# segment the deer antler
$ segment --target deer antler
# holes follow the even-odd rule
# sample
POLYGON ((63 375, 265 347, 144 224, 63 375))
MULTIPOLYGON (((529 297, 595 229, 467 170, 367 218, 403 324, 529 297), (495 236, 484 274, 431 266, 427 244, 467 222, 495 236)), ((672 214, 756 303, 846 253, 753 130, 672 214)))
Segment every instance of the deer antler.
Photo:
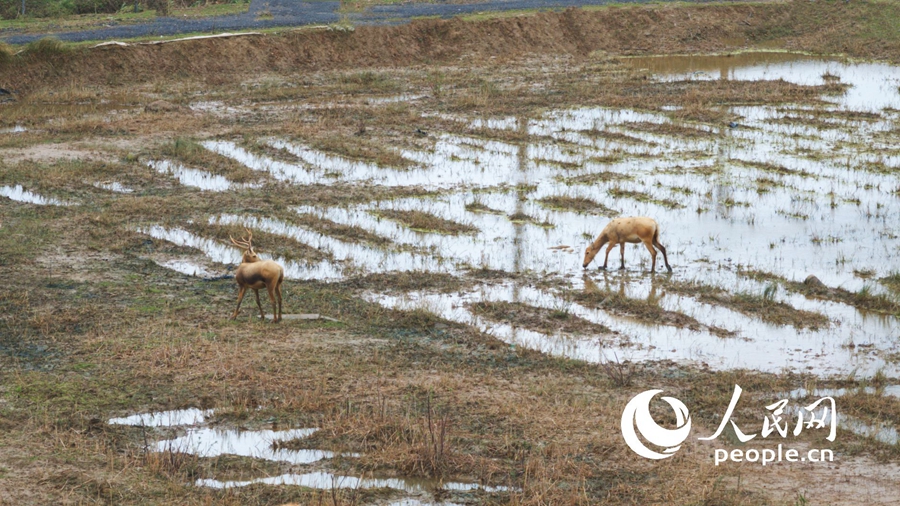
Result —
POLYGON ((252 250, 253 246, 252 245, 252 231, 245 227, 245 229, 248 233, 248 237, 246 239, 242 237, 240 240, 235 240, 230 234, 229 237, 234 244, 240 247, 245 249, 252 250))
POLYGON ((245 249, 249 249, 249 245, 246 241, 242 239, 240 240, 235 240, 230 234, 229 237, 233 244, 240 247, 245 249))

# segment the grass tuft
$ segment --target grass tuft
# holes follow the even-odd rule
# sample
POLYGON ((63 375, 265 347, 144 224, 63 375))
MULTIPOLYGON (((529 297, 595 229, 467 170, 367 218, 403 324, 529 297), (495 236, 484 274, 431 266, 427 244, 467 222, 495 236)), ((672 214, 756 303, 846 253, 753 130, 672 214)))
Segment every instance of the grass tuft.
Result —
POLYGON ((556 195, 542 198, 538 201, 545 206, 554 209, 579 212, 592 212, 606 216, 615 216, 619 214, 618 212, 605 206, 600 203, 588 198, 556 195))
POLYGON ((0 42, 0 68, 3 68, 8 65, 13 61, 15 52, 12 47, 5 43, 0 42))
POLYGON ((451 235, 468 234, 478 232, 478 228, 470 225, 447 220, 431 214, 415 210, 381 210, 376 213, 382 217, 396 221, 415 231, 439 233, 451 235))
POLYGON ((21 54, 35 59, 46 59, 67 54, 71 51, 70 47, 58 39, 51 37, 46 37, 30 43, 26 45, 21 54))

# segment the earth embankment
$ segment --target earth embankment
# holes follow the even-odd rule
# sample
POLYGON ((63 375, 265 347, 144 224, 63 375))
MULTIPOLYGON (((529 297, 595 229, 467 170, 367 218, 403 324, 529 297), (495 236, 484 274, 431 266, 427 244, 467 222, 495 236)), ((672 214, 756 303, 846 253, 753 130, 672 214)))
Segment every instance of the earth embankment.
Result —
POLYGON ((217 84, 237 82, 258 73, 431 64, 474 63, 492 58, 502 61, 529 55, 556 55, 580 58, 600 50, 615 55, 728 51, 772 46, 823 53, 841 53, 856 57, 895 60, 900 52, 900 37, 880 34, 881 18, 900 19, 900 5, 893 3, 859 4, 790 2, 731 5, 667 5, 617 7, 594 10, 575 9, 479 20, 449 19, 426 19, 399 26, 366 26, 346 30, 323 28, 244 37, 192 40, 150 45, 86 47, 52 50, 29 50, 0 60, 0 87, 22 94, 43 88, 70 85, 122 85, 175 77, 201 79, 217 84))

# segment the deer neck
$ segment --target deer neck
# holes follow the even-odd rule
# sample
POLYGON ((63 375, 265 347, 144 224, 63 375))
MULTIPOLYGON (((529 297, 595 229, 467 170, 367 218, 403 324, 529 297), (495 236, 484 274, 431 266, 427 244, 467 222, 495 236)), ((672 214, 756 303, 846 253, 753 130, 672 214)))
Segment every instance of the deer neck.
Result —
POLYGON ((591 248, 595 251, 599 251, 602 246, 609 241, 607 234, 602 234, 592 243, 591 248))

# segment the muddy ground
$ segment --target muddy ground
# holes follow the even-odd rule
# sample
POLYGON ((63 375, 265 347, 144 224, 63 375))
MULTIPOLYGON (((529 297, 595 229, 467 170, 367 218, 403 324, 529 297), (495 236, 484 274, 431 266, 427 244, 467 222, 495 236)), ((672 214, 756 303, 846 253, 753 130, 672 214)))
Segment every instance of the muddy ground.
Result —
MULTIPOLYGON (((275 504, 884 504, 897 496, 898 269, 897 78, 889 65, 770 53, 709 59, 635 59, 628 56, 749 49, 805 49, 892 61, 898 41, 880 15, 897 4, 801 3, 628 7, 483 19, 418 21, 406 26, 317 31, 124 48, 71 49, 47 43, 1 60, 0 86, 15 92, 0 110, 0 412, 0 502, 12 504, 82 503, 275 504), (623 443, 619 420, 629 398, 656 387, 689 407, 693 432, 674 457, 657 462, 639 458, 623 443), (249 228, 261 253, 286 266, 285 314, 321 314, 333 318, 260 322, 252 295, 245 299, 239 318, 230 322, 237 290, 231 276, 241 254, 229 242, 249 228), (799 407, 831 394, 843 419, 834 443, 823 429, 740 442, 731 428, 710 442, 737 384, 745 391, 733 417, 744 433, 759 433, 767 406, 782 398, 799 407), (628 246, 622 272, 617 248, 606 272, 581 267, 583 250, 611 217, 647 214, 659 220, 673 273, 651 273, 647 249, 628 246), (774 449, 780 443, 797 449, 828 448, 835 454, 831 463, 713 463, 714 450, 774 449), (116 417, 186 408, 210 410, 203 422, 143 427, 108 421, 116 417), (252 452, 201 453, 191 440, 256 436, 274 459, 252 452)), ((653 402, 654 418, 670 428, 677 423, 667 404, 653 402)))

